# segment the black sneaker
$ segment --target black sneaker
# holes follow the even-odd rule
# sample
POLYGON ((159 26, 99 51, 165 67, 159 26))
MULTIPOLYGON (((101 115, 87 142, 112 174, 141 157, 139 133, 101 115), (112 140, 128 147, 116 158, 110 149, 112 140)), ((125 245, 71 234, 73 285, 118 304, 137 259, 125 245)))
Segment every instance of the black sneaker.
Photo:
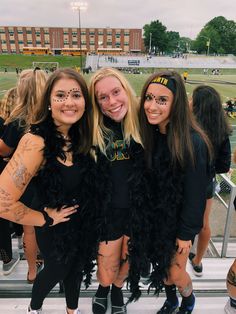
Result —
POLYGON ((193 263, 193 259, 195 256, 195 254, 191 252, 189 254, 189 258, 191 266, 192 266, 193 272, 197 277, 201 277, 203 274, 203 267, 202 263, 199 265, 197 265, 193 263))
POLYGON ((166 300, 163 306, 162 307, 156 314, 173 314, 177 313, 179 304, 178 303, 175 305, 174 305, 170 303, 166 300))
POLYGON ((195 304, 195 297, 193 294, 193 304, 188 306, 183 306, 181 303, 181 305, 178 312, 175 314, 191 314, 194 308, 195 304))

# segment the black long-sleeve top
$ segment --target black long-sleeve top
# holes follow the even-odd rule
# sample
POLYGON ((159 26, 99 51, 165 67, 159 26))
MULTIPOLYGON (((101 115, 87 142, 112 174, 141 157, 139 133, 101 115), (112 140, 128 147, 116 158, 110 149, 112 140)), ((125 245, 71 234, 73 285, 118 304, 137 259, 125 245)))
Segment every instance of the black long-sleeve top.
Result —
MULTIPOLYGON (((203 225, 203 218, 206 201, 206 188, 210 181, 210 176, 207 147, 204 142, 196 132, 192 132, 192 140, 195 160, 193 164, 189 157, 185 165, 184 169, 174 169, 170 160, 168 167, 170 167, 168 174, 179 178, 176 179, 175 184, 180 184, 181 186, 182 195, 175 198, 180 197, 182 198, 182 202, 177 204, 176 212, 177 218, 176 225, 176 238, 183 240, 192 240, 196 234, 198 234, 203 225)), ((156 131, 154 159, 154 166, 161 166, 159 159, 166 159, 168 154, 171 161, 170 153, 167 142, 167 136, 156 131)), ((166 183, 162 183, 162 191, 159 191, 160 194, 171 193, 176 193, 171 190, 171 184, 169 184, 170 178, 166 178, 166 183)), ((160 169, 161 171, 165 169, 160 169)))

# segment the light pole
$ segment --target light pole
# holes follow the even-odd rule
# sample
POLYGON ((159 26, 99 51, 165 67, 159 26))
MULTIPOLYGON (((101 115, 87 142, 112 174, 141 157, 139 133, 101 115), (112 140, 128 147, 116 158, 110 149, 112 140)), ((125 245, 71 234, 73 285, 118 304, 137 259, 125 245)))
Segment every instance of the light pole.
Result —
POLYGON ((152 46, 151 48, 152 40, 152 32, 150 32, 149 45, 149 54, 151 54, 151 50, 152 46))
POLYGON ((79 22, 79 41, 80 57, 80 70, 82 70, 82 49, 81 32, 81 18, 80 14, 81 10, 85 11, 87 9, 88 5, 86 2, 71 2, 71 8, 74 12, 78 12, 79 22))
POLYGON ((209 56, 209 52, 211 40, 209 37, 203 35, 199 36, 207 39, 206 45, 207 47, 207 54, 205 55, 209 56))

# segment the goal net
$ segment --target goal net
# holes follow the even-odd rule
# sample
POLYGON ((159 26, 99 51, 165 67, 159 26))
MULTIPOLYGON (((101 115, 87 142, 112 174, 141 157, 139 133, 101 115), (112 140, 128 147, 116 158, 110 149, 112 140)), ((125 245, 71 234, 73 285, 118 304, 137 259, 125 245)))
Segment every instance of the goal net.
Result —
POLYGON ((57 69, 59 68, 59 63, 57 62, 33 62, 32 66, 33 66, 34 70, 37 67, 49 73, 49 72, 53 72, 57 69))

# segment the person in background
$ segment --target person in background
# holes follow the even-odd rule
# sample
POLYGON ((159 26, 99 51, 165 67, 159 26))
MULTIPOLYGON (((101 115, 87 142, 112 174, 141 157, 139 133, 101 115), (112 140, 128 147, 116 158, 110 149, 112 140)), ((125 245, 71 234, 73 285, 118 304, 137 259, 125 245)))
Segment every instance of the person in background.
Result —
POLYGON ((89 196, 95 191, 87 189, 87 180, 86 176, 91 166, 89 154, 91 146, 92 133, 91 120, 91 108, 89 96, 86 84, 83 78, 72 69, 61 69, 54 72, 47 81, 40 111, 35 116, 35 124, 31 125, 29 132, 22 137, 11 159, 0 176, 0 217, 26 225, 37 226, 36 230, 37 240, 39 247, 44 259, 44 267, 37 276, 33 285, 31 301, 27 313, 35 314, 42 313, 42 305, 45 298, 53 287, 61 280, 64 284, 66 303, 66 314, 79 314, 78 303, 80 289, 81 273, 84 269, 91 247, 91 240, 96 222, 91 215, 94 206, 87 207, 89 196), (24 204, 20 200, 26 188, 30 186, 33 180, 34 196, 30 207, 24 204))
MULTIPOLYGON (((13 252, 12 247, 11 230, 9 221, 2 218, 0 218, 0 253, 3 264, 2 269, 3 275, 9 275, 13 270, 20 260, 20 256, 18 252, 13 252)), ((4 121, 8 118, 16 103, 16 96, 17 96, 15 86, 6 92, 1 102, 0 111, 0 138, 4 131, 4 121)), ((0 157, 0 172, 2 172, 8 162, 2 157, 0 157)))
MULTIPOLYGON (((17 90, 16 105, 14 109, 6 120, 4 126, 5 126, 4 131, 0 140, 0 155, 3 157, 11 157, 18 144, 20 139, 29 128, 30 124, 34 123, 35 118, 41 109, 41 100, 47 78, 45 72, 36 68, 37 69, 32 69, 24 70, 20 75, 17 84, 17 90)), ((24 253, 28 264, 27 281, 31 285, 34 281, 37 274, 37 259, 38 247, 36 242, 34 226, 23 226, 24 231, 23 238, 24 253)), ((25 204, 30 206, 30 203, 33 198, 32 184, 25 192, 21 199, 25 204)))
POLYGON ((213 203, 213 198, 215 191, 216 179, 215 177, 217 173, 226 173, 229 171, 231 162, 231 150, 229 138, 231 131, 223 109, 221 99, 219 94, 212 86, 202 85, 194 89, 190 103, 190 107, 197 121, 208 136, 212 144, 213 149, 212 172, 212 179, 207 189, 207 200, 204 215, 204 220, 203 227, 198 236, 196 254, 191 252, 189 256, 193 271, 196 276, 202 276, 203 270, 202 259, 207 249, 211 234, 209 218, 213 203))
MULTIPOLYGON (((235 314, 236 312, 236 259, 235 259, 230 268, 227 275, 226 282, 229 298, 225 306, 224 310, 226 314, 235 314)), ((236 165, 236 148, 233 152, 232 162, 233 161, 236 165)), ((234 203, 235 209, 236 207, 236 199, 235 197, 234 203)))
POLYGON ((110 68, 105 68, 97 71, 91 79, 90 86, 90 92, 93 108, 93 121, 94 125, 93 134, 93 144, 95 151, 95 158, 98 170, 97 195, 97 203, 99 207, 103 221, 99 238, 99 246, 97 260, 97 275, 99 286, 93 299, 92 304, 92 310, 94 314, 103 314, 107 312, 108 299, 108 295, 111 289, 111 296, 112 314, 119 314, 127 312, 123 297, 122 289, 124 282, 128 275, 129 268, 128 257, 128 243, 131 232, 130 217, 135 210, 133 204, 133 199, 141 199, 137 193, 142 194, 142 178, 140 175, 136 181, 134 174, 135 170, 138 166, 138 162, 142 160, 142 147, 141 138, 139 133, 138 110, 137 98, 129 84, 123 75, 117 70, 110 68), (141 183, 139 190, 135 191, 136 182, 141 183))
POLYGON ((151 286, 160 290, 159 282, 164 276, 165 290, 167 299, 161 309, 156 313, 161 314, 177 313, 182 314, 191 314, 195 304, 191 278, 186 271, 186 264, 194 236, 201 230, 203 223, 203 216, 206 203, 206 188, 210 180, 209 165, 211 146, 207 137, 192 117, 189 107, 184 83, 180 75, 174 71, 163 71, 150 76, 144 85, 141 95, 140 118, 140 124, 142 139, 146 156, 147 166, 150 172, 150 188, 149 192, 152 196, 152 201, 150 205, 150 223, 149 232, 142 236, 149 238, 148 255, 153 267, 150 277, 151 286), (176 290, 176 286, 182 298, 180 308, 176 290))

